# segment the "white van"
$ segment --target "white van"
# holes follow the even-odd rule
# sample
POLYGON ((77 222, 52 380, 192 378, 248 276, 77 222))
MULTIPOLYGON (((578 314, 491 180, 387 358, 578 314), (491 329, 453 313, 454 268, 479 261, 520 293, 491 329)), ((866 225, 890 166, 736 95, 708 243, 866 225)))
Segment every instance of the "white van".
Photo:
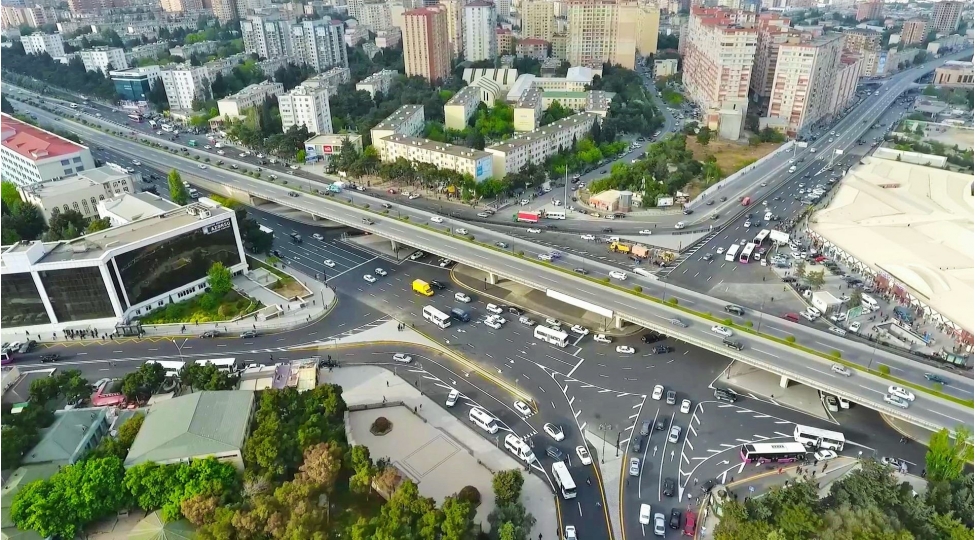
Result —
POLYGON ((504 443, 506 449, 520 459, 528 463, 532 463, 536 458, 528 444, 512 432, 506 435, 504 443))
POLYGON ((650 278, 654 277, 652 273, 649 271, 645 269, 640 267, 637 267, 633 269, 634 273, 642 276, 650 278))
POLYGON ((771 221, 773 215, 772 214, 772 213, 767 211, 764 216, 764 221, 769 222, 767 221, 771 221))
POLYGON ((471 408, 469 415, 469 419, 471 422, 485 431, 491 434, 497 433, 499 429, 495 418, 482 409, 476 408, 471 408))
POLYGON ((789 173, 794 173, 797 169, 798 168, 794 165, 789 168, 789 173))
POLYGON ((879 308, 877 301, 870 296, 866 294, 861 294, 861 299, 864 306, 869 307, 870 310, 874 310, 879 308))

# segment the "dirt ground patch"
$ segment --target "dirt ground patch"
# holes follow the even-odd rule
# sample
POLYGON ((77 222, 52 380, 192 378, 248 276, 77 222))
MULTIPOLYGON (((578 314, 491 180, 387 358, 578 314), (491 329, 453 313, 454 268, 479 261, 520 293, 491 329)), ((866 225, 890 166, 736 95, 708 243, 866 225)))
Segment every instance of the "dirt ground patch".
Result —
POLYGON ((269 288, 281 296, 289 299, 297 297, 303 297, 310 293, 302 284, 292 278, 290 279, 281 279, 269 288))
MULTIPOLYGON (((730 175, 771 153, 781 146, 781 143, 763 143, 756 146, 751 146, 746 143, 741 143, 719 140, 711 140, 707 146, 700 145, 694 137, 688 137, 686 145, 692 152, 695 159, 702 161, 709 155, 713 155, 725 178, 730 175)), ((690 196, 694 197, 706 187, 693 183, 688 185, 686 191, 690 191, 690 196)))

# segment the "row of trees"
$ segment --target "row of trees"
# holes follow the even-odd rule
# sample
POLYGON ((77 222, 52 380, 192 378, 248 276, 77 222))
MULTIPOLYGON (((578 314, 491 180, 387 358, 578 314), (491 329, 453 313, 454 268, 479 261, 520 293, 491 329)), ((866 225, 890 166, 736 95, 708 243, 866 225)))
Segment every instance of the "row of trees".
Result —
POLYGON ((649 145, 646 151, 647 157, 634 164, 617 163, 611 168, 609 176, 590 183, 589 189, 591 193, 597 193, 609 189, 629 190, 643 193, 644 204, 653 204, 659 196, 670 195, 683 188, 692 180, 715 174, 716 163, 712 162, 710 170, 706 171, 705 163, 695 160, 691 152, 686 147, 686 137, 677 135, 649 145))
POLYGON ((46 223, 42 212, 36 205, 22 201, 15 185, 8 181, 3 181, 0 205, 0 228, 2 228, 2 242, 6 245, 22 240, 39 240, 48 241, 69 240, 111 227, 108 218, 86 218, 77 210, 60 211, 46 223))
POLYGON ((23 46, 20 42, 14 42, 13 46, 4 50, 3 59, 3 70, 30 77, 52 86, 63 88, 82 94, 115 102, 117 94, 113 82, 99 71, 90 72, 86 70, 80 57, 72 58, 67 65, 61 64, 46 53, 35 55, 29 55, 25 53, 23 46))
POLYGON ((640 75, 632 70, 604 63, 602 77, 598 76, 593 80, 592 89, 617 93, 611 103, 608 115, 603 124, 603 129, 616 133, 634 133, 648 136, 663 126, 663 119, 652 103, 652 98, 640 75))

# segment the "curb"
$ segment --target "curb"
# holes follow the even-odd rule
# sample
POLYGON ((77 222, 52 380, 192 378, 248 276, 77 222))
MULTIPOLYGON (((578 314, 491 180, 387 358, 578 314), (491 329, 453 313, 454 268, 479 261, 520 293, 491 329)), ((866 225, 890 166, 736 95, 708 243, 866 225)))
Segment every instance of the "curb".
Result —
POLYGON ((926 447, 928 446, 928 442, 923 442, 914 437, 907 432, 902 429, 893 422, 891 420, 887 415, 883 413, 879 413, 880 416, 887 425, 902 436, 917 443, 921 444, 926 447))

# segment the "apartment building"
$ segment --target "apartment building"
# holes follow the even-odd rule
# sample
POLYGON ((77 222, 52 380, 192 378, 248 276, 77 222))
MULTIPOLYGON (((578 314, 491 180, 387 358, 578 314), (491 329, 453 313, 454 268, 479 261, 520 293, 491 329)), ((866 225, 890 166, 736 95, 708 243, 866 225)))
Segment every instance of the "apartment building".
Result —
POLYGON ((652 5, 646 5, 631 1, 624 1, 619 3, 618 12, 618 29, 613 54, 610 58, 610 63, 617 64, 633 69, 635 65, 635 57, 637 53, 644 56, 656 53, 660 21, 660 10, 652 5))
POLYGON ((474 86, 465 86, 450 98, 444 106, 444 110, 445 120, 444 124, 447 129, 462 130, 466 127, 469 119, 476 111, 478 106, 481 102, 480 89, 474 86))
POLYGON ((333 133, 330 111, 328 89, 317 85, 306 85, 302 84, 287 93, 278 96, 279 107, 283 131, 287 132, 293 125, 304 125, 310 133, 319 134, 328 134, 333 133))
POLYGON ((370 95, 374 99, 377 93, 387 94, 392 82, 399 73, 394 70, 382 70, 372 74, 356 84, 356 90, 367 91, 370 95))
POLYGON ((285 92, 282 83, 267 81, 263 81, 259 83, 249 85, 233 95, 228 96, 217 101, 218 115, 221 119, 236 119, 244 115, 244 110, 252 107, 259 106, 264 103, 266 99, 272 96, 277 96, 285 92))
POLYGON ((113 82, 117 93, 121 96, 123 101, 140 102, 147 102, 147 96, 151 90, 161 79, 161 68, 157 65, 151 65, 133 68, 127 70, 111 71, 109 75, 113 82))
POLYGON ((384 139, 394 134, 415 137, 422 133, 425 123, 424 110, 422 105, 408 104, 400 107, 392 114, 370 130, 372 145, 380 155, 381 160, 386 161, 386 152, 384 144, 384 139))
POLYGON ((679 60, 675 58, 669 58, 671 59, 654 60, 654 64, 653 73, 655 78, 658 79, 671 76, 678 73, 679 60))
POLYGON ((167 41, 161 41, 154 43, 150 43, 133 47, 126 52, 126 57, 129 62, 133 62, 137 60, 146 59, 156 59, 167 52, 169 47, 167 41))
POLYGON ((599 118, 596 114, 584 112, 563 119, 530 132, 517 134, 511 138, 484 150, 493 156, 492 172, 495 178, 501 178, 508 174, 518 172, 528 163, 543 163, 546 158, 564 149, 570 148, 573 142, 584 137, 599 118))
POLYGON ((574 66, 601 64, 609 60, 615 53, 615 45, 618 26, 618 3, 614 0, 573 0, 568 3, 568 24, 567 49, 568 61, 574 66))
POLYGON ((521 35, 523 39, 538 39, 550 42, 555 32, 555 2, 547 0, 526 0, 521 3, 521 14, 522 22, 521 35))
POLYGON ((193 101, 199 98, 205 98, 210 93, 210 79, 208 69, 204 66, 194 66, 188 64, 172 64, 162 68, 160 75, 171 109, 176 110, 191 110, 193 101))
POLYGON ((359 9, 359 16, 357 19, 359 23, 374 32, 392 27, 392 20, 389 2, 381 1, 364 2, 359 9))
POLYGON ((753 70, 750 81, 750 89, 759 102, 767 102, 772 90, 772 82, 774 77, 780 46, 795 32, 790 28, 791 20, 776 13, 761 13, 756 22, 757 37, 755 59, 753 70))
POLYGON ((857 55, 861 57, 862 65, 861 76, 866 77, 882 76, 886 72, 887 51, 879 48, 875 49, 867 49, 857 55))
POLYGON ((706 126, 718 132, 719 138, 736 139, 740 137, 747 109, 748 93, 757 46, 757 32, 753 24, 754 15, 747 12, 725 10, 720 8, 693 8, 689 18, 686 34, 682 35, 685 50, 682 79, 687 97, 701 107, 707 113, 706 126))
POLYGON ((202 0, 160 0, 160 6, 164 12, 169 13, 196 12, 203 11, 204 6, 203 5, 202 0))
POLYGON ((326 87, 329 91, 329 97, 336 95, 339 85, 351 82, 351 72, 349 68, 343 67, 335 67, 303 81, 302 85, 308 86, 313 85, 320 87, 326 87))
POLYGON ((86 71, 100 71, 107 77, 110 71, 116 69, 126 69, 129 67, 123 48, 102 46, 80 51, 80 56, 84 64, 86 71))
POLYGON ((940 1, 935 4, 932 20, 932 25, 934 30, 941 34, 953 34, 958 27, 964 8, 965 3, 958 1, 940 1))
POLYGON ((462 55, 464 50, 464 7, 463 0, 441 0, 440 5, 446 12, 447 24, 448 41, 451 48, 452 57, 455 59, 462 55))
POLYGON ((542 39, 532 38, 525 38, 517 41, 515 52, 516 56, 520 58, 530 58, 542 61, 548 57, 549 42, 542 39))
POLYGON ((392 26, 391 27, 381 30, 376 31, 375 45, 381 49, 394 48, 399 48, 402 42, 402 32, 398 27, 392 26))
POLYGON ((24 187, 77 174, 95 168, 95 162, 88 147, 82 146, 55 134, 16 119, 3 113, 0 117, 0 139, 2 143, 0 150, 0 176, 20 187, 24 187))
POLYGON ((27 54, 38 54, 45 53, 54 58, 65 55, 62 36, 58 33, 51 34, 39 33, 35 33, 21 37, 21 41, 27 54))
POLYGON ((38 206, 47 222, 63 211, 76 210, 87 218, 98 218, 98 202, 125 194, 137 194, 136 183, 141 177, 137 179, 120 166, 111 164, 104 166, 90 169, 62 179, 52 180, 18 188, 22 199, 38 206))
MULTIPOLYGON (((515 38, 511 29, 499 27, 495 29, 497 48, 497 54, 500 56, 509 56, 514 54, 514 44, 515 38)), ((503 65, 513 65, 509 63, 503 65)))
POLYGON ((834 81, 830 109, 830 114, 835 116, 842 113, 848 106, 852 105, 855 99, 857 86, 861 73, 863 65, 861 57, 857 55, 847 54, 842 54, 840 61, 840 65, 837 72, 834 77, 834 81))
POLYGON ((511 0, 495 0, 497 19, 502 22, 509 22, 511 13, 511 0))
POLYGON ((302 21, 291 26, 290 31, 291 49, 298 62, 305 64, 320 72, 336 66, 348 68, 348 58, 344 40, 345 26, 341 20, 320 19, 311 21, 302 21))
POLYGON ((534 87, 523 93, 513 107, 513 121, 515 131, 523 132, 532 131, 538 128, 540 124, 541 117, 544 111, 543 102, 543 89, 534 87))
POLYGON ((884 5, 883 0, 865 0, 857 3, 856 19, 858 22, 872 20, 882 19, 884 5))
POLYGON ((385 151, 383 161, 394 161, 402 157, 412 163, 427 163, 442 169, 452 170, 462 174, 470 174, 477 182, 493 177, 493 156, 487 152, 466 147, 399 134, 394 134, 384 138, 384 145, 385 151))
POLYGON ((237 4, 236 0, 210 0, 211 9, 215 17, 222 23, 228 22, 237 18, 238 14, 237 4))
POLYGON ((245 52, 249 54, 256 54, 261 58, 268 58, 292 55, 291 36, 291 21, 283 18, 278 15, 252 15, 240 22, 242 38, 245 52))
POLYGON ((497 23, 497 13, 494 3, 483 0, 477 0, 464 6, 463 13, 463 26, 465 59, 471 61, 492 60, 498 56, 497 23))
POLYGON ((169 54, 172 56, 178 56, 188 60, 192 54, 208 55, 216 51, 220 45, 220 43, 216 41, 203 41, 201 42, 173 47, 169 49, 169 54))
POLYGON ((53 8, 37 5, 33 6, 3 6, 0 9, 0 24, 4 29, 11 28, 18 28, 22 26, 27 26, 33 28, 37 28, 44 25, 57 23, 57 16, 56 12, 53 8))
POLYGON ((552 57, 562 61, 568 61, 568 46, 569 38, 568 33, 562 32, 558 32, 553 35, 551 43, 552 45, 552 57))
POLYGON ((806 40, 796 36, 780 46, 767 115, 767 125, 782 130, 793 136, 804 128, 831 114, 835 76, 840 68, 844 37, 840 34, 828 34, 818 38, 806 40))
POLYGON ((846 50, 856 54, 861 54, 869 50, 876 50, 880 48, 882 37, 881 33, 865 29, 852 29, 844 32, 846 50))
POLYGON ((973 83, 973 63, 964 61, 947 61, 944 65, 936 69, 933 81, 935 85, 967 85, 970 87, 973 83))
POLYGON ((905 21, 900 35, 900 42, 906 46, 920 43, 926 38, 928 23, 925 19, 914 18, 909 20, 905 21))
POLYGON ((425 7, 404 12, 403 40, 405 71, 408 76, 420 76, 432 82, 444 79, 450 75, 452 57, 449 39, 447 20, 447 10, 441 7, 425 7))

